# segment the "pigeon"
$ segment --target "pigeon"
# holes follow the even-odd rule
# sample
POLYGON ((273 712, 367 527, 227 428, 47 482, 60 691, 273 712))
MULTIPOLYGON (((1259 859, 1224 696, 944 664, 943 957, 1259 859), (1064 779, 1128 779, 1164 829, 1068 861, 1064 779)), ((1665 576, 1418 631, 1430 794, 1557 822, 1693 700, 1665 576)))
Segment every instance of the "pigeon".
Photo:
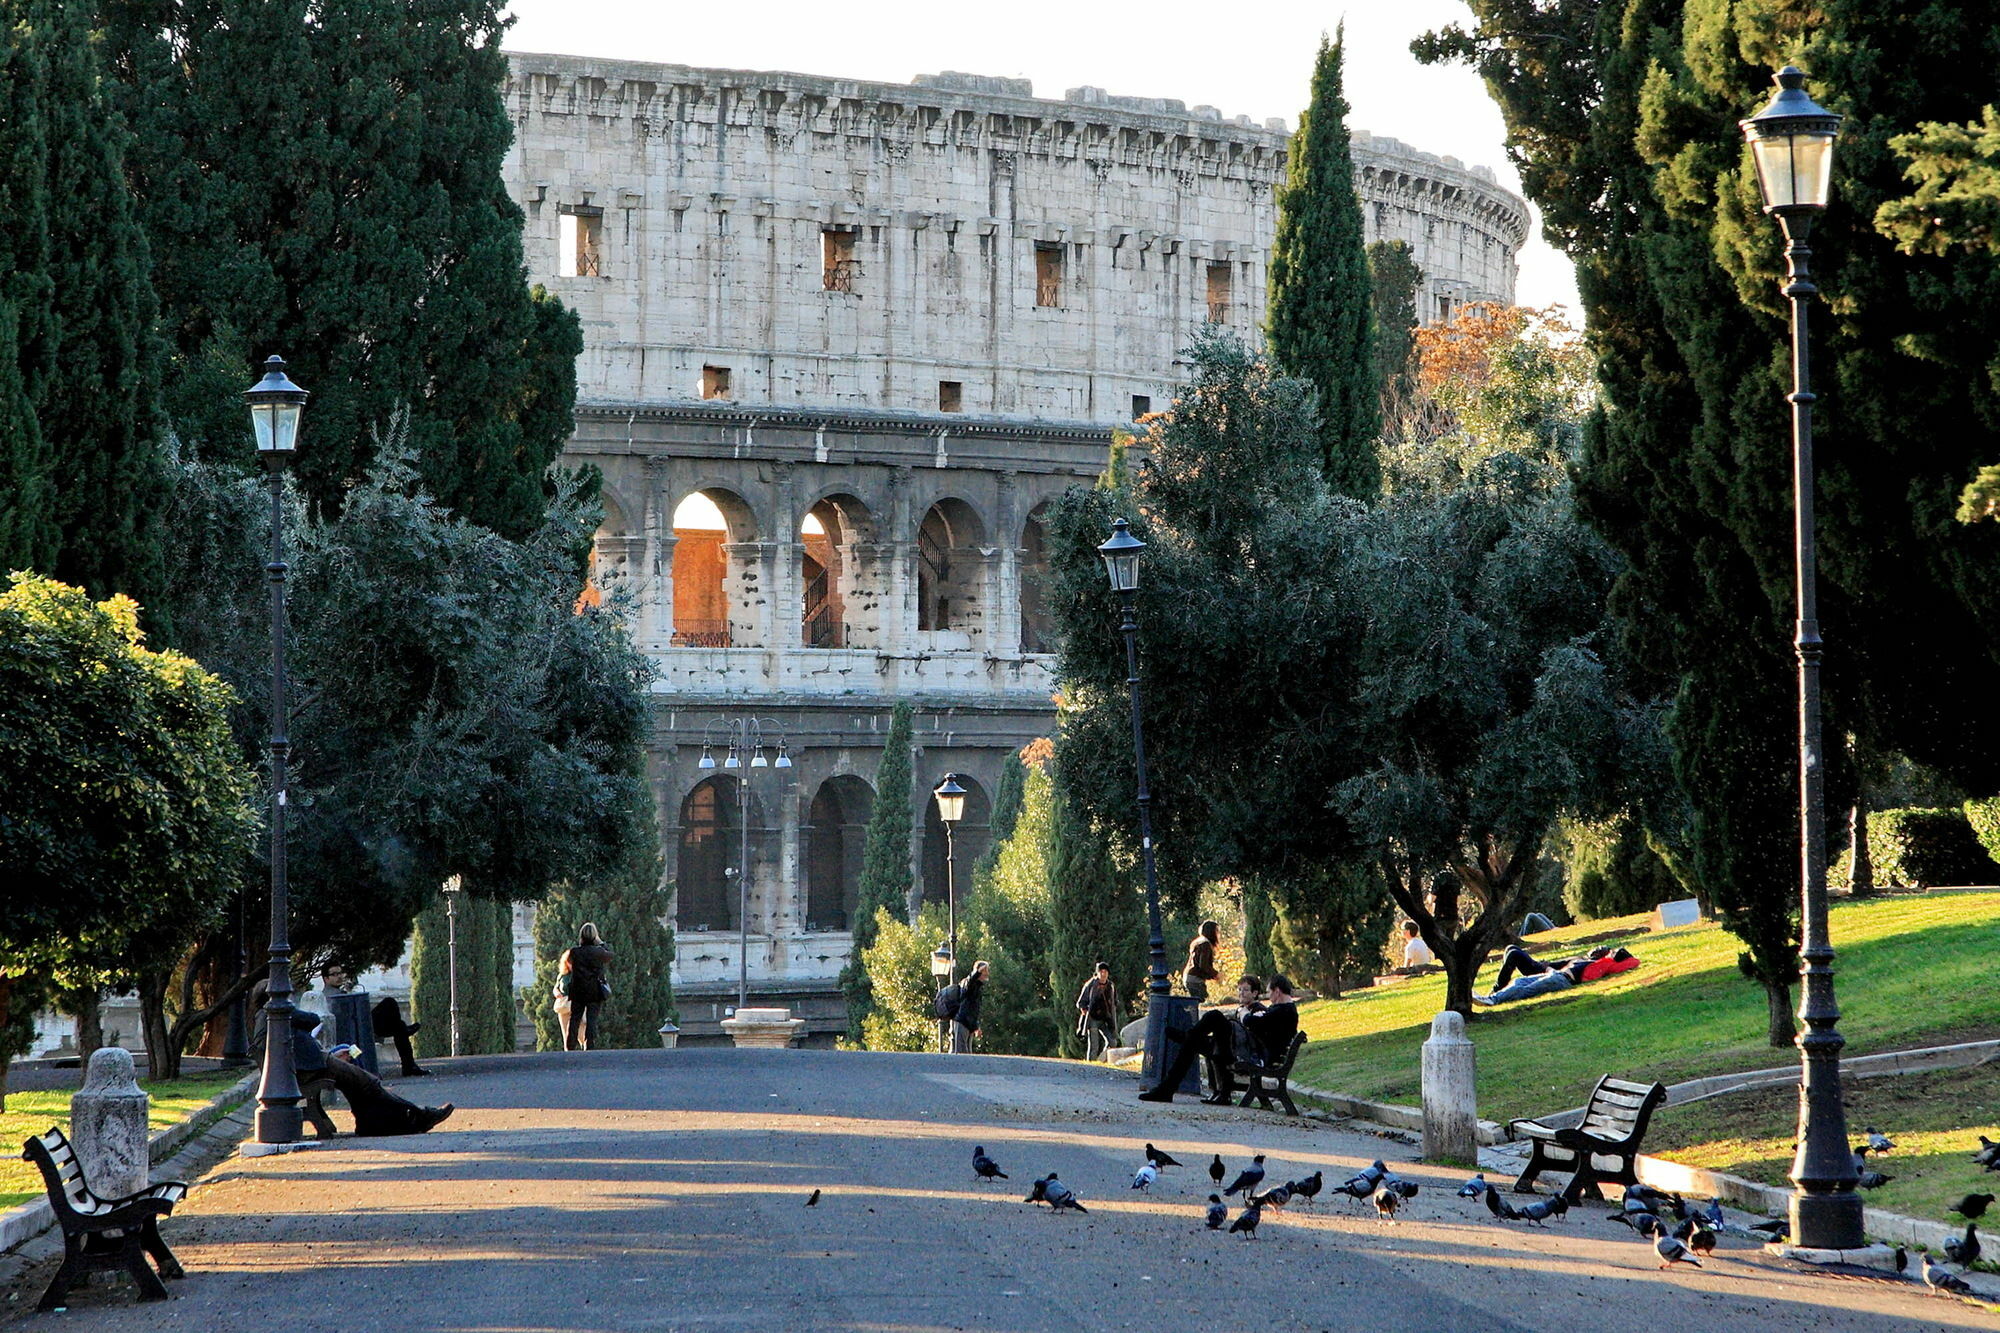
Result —
POLYGON ((1421 1190, 1418 1182, 1404 1180, 1399 1178, 1389 1177, 1382 1182, 1383 1187, 1393 1190, 1404 1200, 1409 1200, 1417 1196, 1421 1190))
POLYGON ((1311 1176, 1290 1183, 1289 1188, 1292 1195, 1304 1202, 1312 1202, 1323 1186, 1323 1173, 1316 1170, 1311 1176))
POLYGON ((1182 1165, 1177 1159, 1155 1147, 1152 1143, 1148 1142, 1145 1146, 1145 1154, 1149 1163, 1157 1169, 1163 1169, 1169 1166, 1177 1166, 1182 1165))
POLYGON ((822 1193, 821 1189, 815 1188, 806 1201, 805 1206, 810 1207, 816 1206, 820 1200, 822 1193))
POLYGON ((1661 1258, 1660 1268, 1665 1269, 1677 1263, 1685 1263, 1698 1268, 1703 1266, 1686 1244, 1670 1235, 1663 1232, 1655 1239, 1654 1246, 1655 1252, 1661 1258))
POLYGON ((976 1176, 982 1179, 1008 1179, 1007 1175, 1000 1170, 996 1162, 987 1154, 982 1146, 974 1146, 972 1164, 976 1176))
POLYGON ((1982 1134, 1978 1136, 1981 1146, 1972 1156, 1972 1160, 1977 1164, 1991 1169, 2000 1164, 2000 1145, 1982 1134))
POLYGON ((1393 1189, 1385 1187, 1375 1193, 1372 1200, 1379 1219, 1394 1222, 1395 1214, 1402 1202, 1402 1196, 1393 1189))
POLYGON ((1259 1154, 1254 1157, 1252 1165, 1242 1170, 1232 1184, 1223 1191, 1225 1197, 1235 1194, 1240 1191, 1247 1195, 1254 1192, 1256 1188, 1263 1180, 1266 1174, 1264 1154, 1259 1154))
POLYGON ((1784 1217, 1750 1225, 1746 1230, 1769 1241, 1781 1240, 1789 1235, 1789 1221, 1784 1217))
POLYGON ((1707 1208, 1697 1215, 1701 1217, 1704 1225, 1710 1229, 1719 1231, 1724 1228, 1725 1222, 1719 1198, 1709 1200, 1707 1208))
POLYGON ((1046 1185, 1051 1177, 1042 1177, 1035 1180, 1032 1185, 1030 1194, 1024 1198, 1024 1202, 1032 1204, 1047 1201, 1046 1185))
POLYGON ((1677 1219, 1685 1219, 1688 1209, 1682 1196, 1665 1192, 1641 1183, 1627 1188, 1623 1196, 1625 1205, 1629 1208, 1635 1201, 1647 1211, 1660 1215, 1671 1211, 1677 1219))
POLYGON ((1976 1223, 1968 1222, 1963 1239, 1947 1241, 1943 1247, 1946 1258, 1962 1266, 1968 1266, 1980 1258, 1982 1248, 1976 1233, 1976 1223))
POLYGON ((1862 1189, 1876 1189, 1890 1182, 1895 1178, 1871 1169, 1860 1172, 1857 1177, 1857 1186, 1862 1189))
POLYGON ((1135 1173, 1132 1179, 1131 1188, 1138 1190, 1148 1190, 1158 1177, 1159 1172, 1157 1167, 1150 1162, 1140 1168, 1135 1173))
POLYGON ((1482 1171, 1466 1182, 1457 1190, 1457 1197, 1470 1199, 1478 1197, 1491 1187, 1486 1181, 1482 1171))
POLYGON ((1642 1237, 1652 1237, 1665 1234, 1665 1228, 1655 1214, 1642 1209, 1636 1209, 1608 1215, 1610 1220, 1615 1223, 1626 1225, 1642 1237))
POLYGON ((1982 1216, 1991 1202, 1997 1197, 1992 1194, 1967 1194, 1956 1204, 1952 1206, 1950 1210, 1969 1220, 1974 1220, 1982 1216))
POLYGON ((1699 1256, 1705 1257, 1712 1254, 1716 1247, 1716 1232, 1705 1225, 1700 1219, 1691 1219, 1694 1228, 1685 1240, 1690 1250, 1699 1256))
POLYGON ((1896 1271, 1900 1274, 1906 1273, 1908 1268, 1908 1257, 1907 1250, 1901 1246, 1897 1246, 1894 1252, 1894 1260, 1896 1271))
POLYGON ((1244 1212, 1229 1226, 1230 1234, 1243 1233, 1247 1239, 1253 1239, 1261 1218, 1261 1210, 1253 1204, 1245 1208, 1244 1212))
POLYGON ((1876 1153, 1888 1153, 1897 1146, 1892 1140, 1873 1127, 1865 1127, 1869 1148, 1876 1153))
POLYGON ((1207 1230, 1220 1230, 1228 1218, 1228 1206, 1223 1203, 1220 1196, 1212 1193, 1209 1197, 1205 1217, 1207 1230))
POLYGON ((1489 1184, 1484 1192, 1485 1201, 1489 1211, 1497 1220, 1519 1220, 1520 1212, 1502 1198, 1498 1190, 1489 1184))
POLYGON ((1566 1198, 1558 1194, 1515 1210, 1515 1216, 1521 1220, 1532 1221, 1539 1225, 1552 1217, 1560 1218, 1566 1214, 1570 1205, 1566 1198))
POLYGON ((1367 1168, 1336 1187, 1336 1190, 1358 1200, 1366 1200, 1370 1198, 1390 1171, 1379 1158, 1367 1168))
POLYGON ((1083 1213, 1088 1212, 1069 1188, 1058 1179, 1055 1173, 1051 1173, 1043 1183, 1044 1196, 1051 1206, 1052 1211, 1058 1213, 1067 1209, 1083 1213))
POLYGON ((1219 1153, 1214 1155, 1208 1169, 1208 1173, 1212 1181, 1219 1188, 1227 1172, 1219 1153))
POLYGON ((1926 1255, 1923 1260, 1922 1275, 1924 1283, 1934 1291, 1957 1294, 1969 1294, 1972 1289, 1964 1279, 1933 1260, 1930 1256, 1926 1255))
POLYGON ((1288 1186, 1279 1185, 1261 1195, 1250 1196, 1249 1202, 1254 1206, 1261 1208, 1266 1206, 1282 1210, 1290 1201, 1292 1193, 1288 1186))

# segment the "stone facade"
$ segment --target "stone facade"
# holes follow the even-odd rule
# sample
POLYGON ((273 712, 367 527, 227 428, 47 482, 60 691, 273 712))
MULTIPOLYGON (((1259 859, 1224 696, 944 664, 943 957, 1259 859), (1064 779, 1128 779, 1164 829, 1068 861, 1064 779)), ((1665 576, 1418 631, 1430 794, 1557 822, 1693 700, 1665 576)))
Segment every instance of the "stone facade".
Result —
MULTIPOLYGON (((1103 469, 1111 427, 1170 403, 1189 336, 1207 323, 1257 336, 1286 142, 1284 126, 1080 87, 1059 101, 1034 98, 1026 82, 946 73, 901 85, 555 56, 515 55, 506 99, 518 131, 507 184, 525 209, 529 273, 580 313, 586 333, 572 458, 603 470, 607 514, 595 547, 594 588, 625 612, 657 670, 652 767, 679 932, 678 988, 687 1036, 718 1035, 744 965, 759 1002, 788 1002, 823 1033, 840 1021, 833 980, 847 959, 856 874, 890 707, 905 699, 918 707, 913 863, 921 896, 945 894, 942 838, 928 792, 950 773, 973 792, 955 848, 960 883, 987 841, 984 821, 1006 754, 1050 728, 1053 660, 1038 600, 1044 505, 1103 469), (731 741, 782 741, 791 767, 725 767, 731 741)), ((1425 313, 1443 300, 1510 299, 1526 211, 1485 173, 1360 134, 1354 139, 1370 235, 1409 239, 1426 271, 1425 313)))

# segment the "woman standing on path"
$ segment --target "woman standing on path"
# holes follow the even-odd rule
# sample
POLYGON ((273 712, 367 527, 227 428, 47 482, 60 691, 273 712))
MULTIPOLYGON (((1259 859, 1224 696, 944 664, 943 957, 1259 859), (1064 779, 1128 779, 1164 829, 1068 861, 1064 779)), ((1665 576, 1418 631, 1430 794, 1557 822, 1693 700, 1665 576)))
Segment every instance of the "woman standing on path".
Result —
POLYGON ((1219 924, 1213 920, 1206 920, 1201 923, 1197 934, 1191 941, 1182 975, 1183 985, 1187 994, 1201 1003, 1207 1000, 1209 983, 1220 978, 1216 968, 1215 955, 1219 940, 1219 924))
POLYGON ((579 943, 564 953, 559 970, 571 977, 568 992, 570 1011, 564 1034, 564 1050, 593 1049, 596 1043, 596 1022, 599 1009, 610 993, 608 973, 612 952, 602 941, 595 923, 584 923, 580 930, 579 943))

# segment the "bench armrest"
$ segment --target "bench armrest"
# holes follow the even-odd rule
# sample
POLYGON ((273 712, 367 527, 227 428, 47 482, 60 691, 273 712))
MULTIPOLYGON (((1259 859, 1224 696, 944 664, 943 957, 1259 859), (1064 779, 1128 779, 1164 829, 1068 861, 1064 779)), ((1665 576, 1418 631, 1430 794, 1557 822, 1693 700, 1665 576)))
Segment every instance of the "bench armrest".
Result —
POLYGON ((1542 1139, 1553 1140, 1559 1132, 1532 1119, 1515 1119, 1508 1122, 1506 1128, 1510 1137, 1523 1136, 1533 1139, 1542 1139))

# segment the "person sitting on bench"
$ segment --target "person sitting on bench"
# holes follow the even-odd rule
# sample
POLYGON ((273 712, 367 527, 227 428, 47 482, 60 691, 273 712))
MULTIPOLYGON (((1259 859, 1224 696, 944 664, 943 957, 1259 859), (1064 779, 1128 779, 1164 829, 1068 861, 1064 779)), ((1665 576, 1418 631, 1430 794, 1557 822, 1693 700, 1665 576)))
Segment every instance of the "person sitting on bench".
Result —
POLYGON ((1489 1006, 1515 1001, 1561 990, 1606 976, 1630 970, 1638 965, 1638 960, 1623 948, 1599 947, 1583 955, 1552 964, 1539 961, 1518 946, 1510 946, 1504 954, 1493 992, 1470 997, 1476 1005, 1489 1006))
POLYGON ((393 997, 386 997, 375 1005, 371 1012, 373 1030, 378 1039, 392 1039, 402 1064, 402 1075, 406 1077, 427 1076, 429 1071, 418 1066, 410 1038, 419 1030, 421 1023, 406 1023, 402 1017, 399 1005, 393 997))
POLYGON ((1211 1010, 1192 1029, 1169 1027, 1167 1035, 1181 1044, 1173 1065, 1155 1088, 1140 1094, 1140 1101, 1169 1103, 1197 1056, 1206 1053, 1215 1072, 1213 1094, 1204 1100, 1209 1104, 1227 1104, 1236 1090, 1231 1071, 1238 1062, 1261 1065, 1282 1059, 1298 1029, 1297 1005, 1288 980, 1280 974, 1271 977, 1269 1006, 1258 1003, 1259 979, 1248 975, 1238 982, 1239 1007, 1233 1015, 1223 1009, 1211 1010))
POLYGON ((324 1071, 347 1101, 355 1120, 355 1134, 360 1137, 398 1136, 427 1132, 451 1116, 456 1108, 450 1101, 436 1108, 417 1105, 387 1089, 381 1080, 354 1062, 355 1048, 343 1045, 328 1053, 324 1071))

